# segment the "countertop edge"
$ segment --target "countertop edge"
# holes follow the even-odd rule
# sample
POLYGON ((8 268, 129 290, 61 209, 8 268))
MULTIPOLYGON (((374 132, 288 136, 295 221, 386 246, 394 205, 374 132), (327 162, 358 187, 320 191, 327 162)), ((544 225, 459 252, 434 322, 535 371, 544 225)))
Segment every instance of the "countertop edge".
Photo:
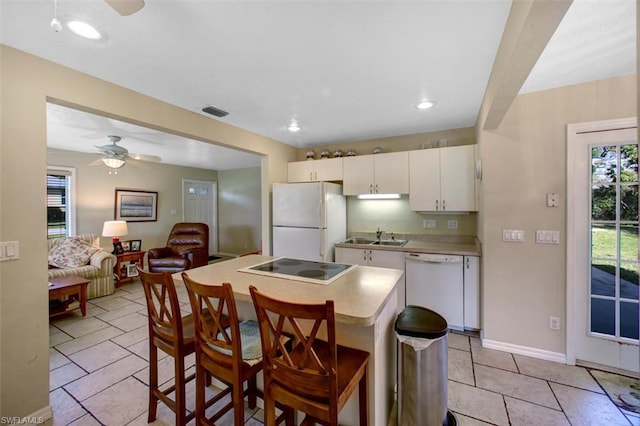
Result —
POLYGON ((458 255, 477 256, 481 256, 481 251, 479 247, 471 248, 467 245, 463 248, 444 248, 418 247, 413 246, 407 247, 413 240, 411 240, 403 247, 393 246, 366 244, 342 243, 336 243, 334 247, 339 247, 357 249, 365 249, 387 251, 393 251, 409 253, 424 253, 445 254, 458 255))

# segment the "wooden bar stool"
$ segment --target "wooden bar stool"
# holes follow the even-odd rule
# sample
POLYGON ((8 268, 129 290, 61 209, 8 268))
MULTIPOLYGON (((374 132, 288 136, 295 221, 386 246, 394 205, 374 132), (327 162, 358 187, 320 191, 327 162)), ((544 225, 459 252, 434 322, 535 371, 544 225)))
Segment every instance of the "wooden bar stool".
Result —
MULTIPOLYGON (((257 389, 256 376, 262 368, 262 350, 258 326, 255 321, 247 321, 239 322, 232 287, 228 282, 218 286, 201 284, 191 279, 184 271, 182 276, 187 288, 195 323, 196 385, 196 424, 201 425, 211 425, 232 408, 234 409, 234 425, 239 426, 244 425, 244 397, 248 396, 248 406, 255 409, 258 396, 262 398, 262 393, 257 389), (205 393, 205 377, 207 373, 229 386, 212 398, 214 402, 231 393, 231 402, 222 407, 210 418, 206 418, 204 405, 205 393), (205 321, 205 313, 212 318, 211 322, 205 321), (248 383, 245 391, 244 382, 248 383)), ((287 418, 283 412, 278 421, 292 419, 292 414, 287 418)))
POLYGON ((138 267, 139 276, 144 290, 147 304, 149 331, 149 395, 148 422, 152 423, 156 419, 158 399, 175 412, 176 425, 184 425, 194 417, 195 413, 187 413, 185 397, 185 383, 195 378, 195 373, 185 378, 185 357, 195 351, 193 317, 189 315, 182 316, 174 283, 169 273, 150 273, 138 267), (174 384, 163 390, 159 389, 158 378, 158 348, 174 358, 174 369, 175 379, 174 384), (175 390, 175 398, 173 401, 168 395, 175 390))
POLYGON ((264 363, 264 380, 265 426, 274 426, 275 402, 306 413, 302 425, 318 423, 325 425, 337 426, 339 413, 355 389, 359 389, 359 420, 361 426, 368 425, 367 367, 369 356, 368 352, 336 345, 334 303, 329 300, 322 304, 301 304, 288 302, 271 298, 258 291, 254 286, 249 286, 260 328, 264 363), (296 341, 291 349, 281 343, 281 337, 285 326, 292 328, 296 341), (308 334, 304 333, 299 320, 312 320, 313 324, 308 334), (326 331, 327 342, 316 338, 321 330, 326 331))
MULTIPOLYGON (((174 283, 170 273, 151 273, 137 267, 146 298, 149 328, 149 400, 148 419, 149 423, 156 419, 158 400, 166 404, 176 415, 176 425, 184 425, 195 417, 195 412, 187 414, 185 392, 185 384, 195 378, 195 373, 185 377, 184 358, 195 351, 194 320, 191 314, 182 316, 180 309, 180 305, 174 283), (159 389, 158 376, 158 348, 174 358, 174 384, 163 390, 159 389), (175 400, 171 399, 168 395, 175 390, 175 400)), ((207 385, 211 382, 210 376, 206 375, 207 385)), ((208 400, 206 406, 212 405, 215 401, 208 400)), ((206 321, 212 321, 211 317, 207 316, 206 321)))

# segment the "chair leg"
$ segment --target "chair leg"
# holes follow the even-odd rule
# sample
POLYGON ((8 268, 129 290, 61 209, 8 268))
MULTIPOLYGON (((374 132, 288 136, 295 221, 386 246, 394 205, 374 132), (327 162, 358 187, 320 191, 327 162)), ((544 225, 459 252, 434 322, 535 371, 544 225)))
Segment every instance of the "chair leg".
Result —
POLYGON ((148 423, 155 421, 157 413, 158 398, 155 393, 158 388, 158 349, 150 341, 149 364, 149 395, 148 418, 148 423))
POLYGON ((206 417, 205 414, 205 387, 207 386, 207 382, 211 380, 211 376, 201 367, 199 361, 196 364, 196 408, 195 423, 196 425, 201 424, 206 417))
POLYGON ((359 401, 359 416, 360 426, 368 426, 368 388, 367 371, 366 368, 362 377, 359 382, 359 393, 358 397, 359 401))
POLYGON ((256 376, 252 376, 247 382, 248 396, 248 407, 252 409, 256 407, 257 403, 257 380, 256 376))
POLYGON ((264 422, 265 426, 276 426, 275 405, 275 400, 269 396, 265 392, 264 399, 264 422))
POLYGON ((234 419, 235 425, 244 425, 244 408, 243 387, 243 383, 240 378, 236 378, 235 382, 232 386, 232 397, 234 413, 234 419))
POLYGON ((186 409, 185 386, 184 358, 178 357, 174 358, 175 376, 175 417, 177 426, 184 426, 186 423, 186 409))

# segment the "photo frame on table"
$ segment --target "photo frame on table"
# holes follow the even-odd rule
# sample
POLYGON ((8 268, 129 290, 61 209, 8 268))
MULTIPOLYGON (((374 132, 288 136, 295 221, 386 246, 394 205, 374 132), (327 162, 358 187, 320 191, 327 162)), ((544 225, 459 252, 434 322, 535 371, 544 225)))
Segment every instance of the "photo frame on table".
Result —
POLYGON ((115 189, 115 203, 114 220, 123 220, 129 222, 144 222, 157 221, 157 209, 158 191, 133 190, 127 189, 115 189))
POLYGON ((113 243, 114 249, 114 254, 123 254, 124 252, 122 242, 115 242, 117 243, 113 243))
POLYGON ((123 252, 129 252, 130 250, 130 241, 123 241, 121 242, 122 246, 123 252))
POLYGON ((130 251, 133 252, 137 252, 141 251, 141 240, 130 240, 130 251))
POLYGON ((137 264, 133 263, 126 265, 127 277, 135 277, 139 275, 137 268, 137 264))

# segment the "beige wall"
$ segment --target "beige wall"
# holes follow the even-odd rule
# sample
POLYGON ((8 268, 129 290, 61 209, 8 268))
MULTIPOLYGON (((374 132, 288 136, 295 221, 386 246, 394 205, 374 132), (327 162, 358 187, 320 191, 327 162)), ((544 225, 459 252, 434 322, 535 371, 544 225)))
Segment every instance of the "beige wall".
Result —
POLYGON ((219 229, 219 252, 241 254, 258 250, 261 246, 261 201, 260 168, 248 168, 218 172, 219 229))
MULTIPOLYGON (((46 413, 49 399, 48 322, 47 271, 45 185, 47 159, 46 140, 46 101, 50 101, 207 142, 214 142, 264 155, 262 203, 267 200, 271 183, 286 181, 287 162, 295 159, 296 149, 286 145, 187 110, 182 109, 5 46, 0 44, 0 106, 2 113, 0 120, 0 241, 17 240, 20 244, 20 260, 0 263, 0 406, 0 416, 13 416, 46 413)), ((269 209, 267 204, 262 219, 263 240, 269 246, 269 209)))
MULTIPOLYGON (((76 212, 77 234, 90 233, 100 235, 104 220, 114 220, 114 201, 116 188, 158 191, 158 201, 157 222, 128 222, 129 234, 121 240, 142 239, 142 250, 164 246, 173 224, 182 221, 182 179, 189 179, 207 181, 217 181, 217 171, 160 164, 137 163, 138 165, 128 164, 118 170, 118 174, 109 174, 108 169, 101 165, 89 165, 100 157, 96 155, 53 149, 47 149, 47 161, 49 166, 68 166, 76 169, 76 212), (174 216, 170 213, 173 209, 177 212, 174 216)), ((101 238, 101 246, 111 250, 111 238, 101 238)))
POLYGON ((483 285, 483 323, 484 337, 489 340, 545 350, 561 354, 565 354, 566 297, 566 124, 636 116, 636 75, 623 77, 518 96, 497 131, 478 131, 483 171, 480 196, 482 213, 479 235, 483 245, 482 279, 483 285), (535 229, 558 230, 561 236, 561 245, 534 244, 535 229), (502 228, 525 230, 525 243, 519 244, 502 242, 502 228), (546 208, 546 196, 547 192, 558 192, 561 197, 560 208, 546 208), (549 330, 549 316, 559 316, 562 321, 562 331, 549 330))
POLYGON ((428 234, 476 236, 476 213, 462 214, 422 214, 410 210, 408 195, 403 195, 401 199, 395 200, 359 200, 355 197, 347 197, 347 233, 375 232, 378 228, 387 232, 386 237, 392 232, 398 234, 428 234), (437 220, 437 229, 424 229, 423 224, 424 219, 437 220), (458 220, 458 229, 448 229, 448 220, 458 220))

